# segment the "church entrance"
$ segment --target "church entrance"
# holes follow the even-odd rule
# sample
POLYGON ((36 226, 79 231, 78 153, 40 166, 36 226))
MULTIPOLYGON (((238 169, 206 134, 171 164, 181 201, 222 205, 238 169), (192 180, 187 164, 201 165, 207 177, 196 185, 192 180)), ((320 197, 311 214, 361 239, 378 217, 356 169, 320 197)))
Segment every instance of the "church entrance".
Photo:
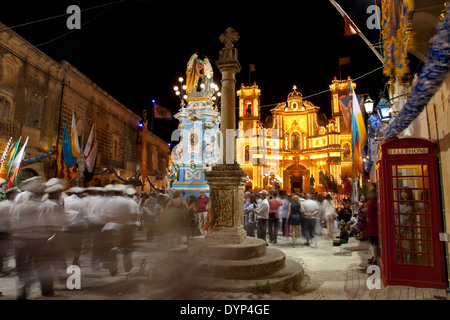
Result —
POLYGON ((300 175, 294 175, 289 178, 291 178, 290 181, 291 182, 290 187, 290 193, 303 193, 303 177, 300 175))
POLYGON ((305 181, 309 181, 309 170, 304 166, 298 163, 294 163, 294 164, 287 166, 283 173, 283 187, 286 192, 291 193, 306 193, 309 189, 309 185, 305 185, 305 181))

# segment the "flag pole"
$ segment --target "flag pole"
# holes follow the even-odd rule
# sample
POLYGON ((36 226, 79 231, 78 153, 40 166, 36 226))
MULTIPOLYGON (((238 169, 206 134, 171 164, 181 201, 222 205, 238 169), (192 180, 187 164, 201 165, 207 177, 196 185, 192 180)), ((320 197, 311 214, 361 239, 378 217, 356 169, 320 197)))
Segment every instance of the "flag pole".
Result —
MULTIPOLYGON (((84 137, 85 121, 86 109, 86 105, 84 108, 84 112, 82 130, 82 136, 80 154, 80 159, 78 175, 77 180, 77 186, 80 187, 81 177, 83 173, 84 169, 84 160, 85 162, 84 155, 84 147, 83 149, 84 143, 84 137)), ((78 137, 74 137, 77 139, 78 139, 78 137)))
POLYGON ((154 102, 152 102, 153 106, 152 104, 151 117, 151 127, 150 131, 153 132, 153 127, 154 111, 154 104, 155 106, 154 102))
POLYGON ((374 53, 381 62, 383 65, 384 63, 382 55, 374 48, 374 47, 370 42, 359 29, 356 25, 347 14, 340 6, 335 0, 330 0, 330 1, 333 5, 351 26, 356 32, 364 41, 374 53))

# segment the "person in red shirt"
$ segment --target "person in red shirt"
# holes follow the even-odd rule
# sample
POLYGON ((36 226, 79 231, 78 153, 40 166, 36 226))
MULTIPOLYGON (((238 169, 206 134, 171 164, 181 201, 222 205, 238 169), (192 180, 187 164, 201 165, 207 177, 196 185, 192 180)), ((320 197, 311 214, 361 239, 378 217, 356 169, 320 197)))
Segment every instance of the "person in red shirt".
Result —
POLYGON ((369 264, 377 264, 378 254, 378 220, 377 207, 376 190, 368 190, 366 197, 367 201, 365 202, 361 211, 365 216, 367 225, 366 234, 368 237, 373 249, 373 257, 368 260, 369 264))
POLYGON ((270 243, 276 244, 277 242, 277 238, 279 223, 279 208, 282 204, 281 200, 276 198, 277 195, 275 193, 274 197, 268 200, 269 204, 269 212, 268 227, 269 237, 270 243))
POLYGON ((206 234, 206 230, 204 228, 205 223, 207 220, 208 211, 207 209, 207 205, 209 201, 209 197, 207 196, 206 195, 205 191, 200 191, 200 195, 197 199, 198 210, 197 211, 198 221, 198 225, 201 235, 205 235, 206 234))

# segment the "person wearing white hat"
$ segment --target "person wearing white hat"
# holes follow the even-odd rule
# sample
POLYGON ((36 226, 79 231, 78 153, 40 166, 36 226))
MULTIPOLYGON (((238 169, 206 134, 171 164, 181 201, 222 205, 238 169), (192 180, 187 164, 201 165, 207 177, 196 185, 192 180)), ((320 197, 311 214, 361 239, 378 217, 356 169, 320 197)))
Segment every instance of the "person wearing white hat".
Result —
MULTIPOLYGON (((108 268, 112 276, 116 275, 118 271, 117 264, 117 257, 116 255, 122 245, 123 235, 121 231, 128 221, 130 216, 130 208, 129 201, 121 195, 123 195, 124 185, 116 184, 111 187, 111 194, 107 199, 101 208, 100 216, 106 223, 102 229, 102 232, 105 236, 105 256, 107 260, 108 268)), ((123 262, 124 262, 125 271, 128 272, 132 267, 131 255, 128 251, 124 256, 123 262)))
POLYGON ((92 271, 100 271, 100 263, 105 262, 104 253, 104 245, 105 239, 104 235, 101 231, 106 223, 100 216, 102 207, 109 197, 107 197, 103 187, 88 187, 87 189, 88 195, 83 200, 87 202, 88 225, 88 238, 87 242, 91 243, 90 249, 91 253, 91 267, 92 271))
POLYGON ((23 192, 21 192, 16 196, 14 200, 15 204, 17 204, 26 201, 33 193, 27 189, 29 185, 33 185, 33 183, 38 182, 41 184, 42 192, 41 190, 41 195, 44 195, 43 190, 45 186, 42 181, 40 176, 35 176, 33 177, 25 180, 19 184, 19 189, 23 192))
POLYGON ((18 187, 12 187, 5 191, 6 200, 0 201, 0 275, 6 275, 10 272, 3 269, 4 265, 4 260, 6 257, 10 246, 11 226, 10 227, 11 219, 11 210, 14 202, 13 201, 18 191, 18 187))
POLYGON ((72 187, 65 192, 69 195, 64 200, 64 207, 67 218, 67 224, 62 228, 67 242, 69 251, 73 252, 74 258, 73 256, 72 265, 80 265, 79 260, 83 245, 83 241, 85 237, 89 222, 88 217, 88 203, 83 200, 86 189, 79 187, 72 187))
POLYGON ((44 296, 54 296, 54 288, 53 277, 55 272, 60 278, 64 278, 66 273, 66 243, 63 234, 63 226, 67 224, 67 217, 64 209, 64 205, 61 202, 61 195, 65 188, 62 184, 54 184, 44 190, 48 197, 41 205, 38 212, 39 215, 38 222, 39 233, 43 235, 47 240, 41 249, 41 260, 39 266, 43 278, 40 285, 44 296))
POLYGON ((257 204, 257 206, 254 210, 254 211, 258 217, 257 222, 257 238, 259 238, 265 241, 267 246, 268 244, 266 240, 267 225, 269 217, 269 210, 270 206, 268 201, 266 197, 267 197, 267 191, 263 190, 258 193, 260 197, 261 201, 257 204))
POLYGON ((18 294, 17 299, 26 299, 28 290, 33 280, 33 272, 35 267, 37 272, 38 279, 41 283, 41 290, 43 287, 43 276, 40 268, 36 268, 40 263, 40 253, 47 240, 42 234, 38 232, 38 225, 39 211, 42 204, 42 197, 45 187, 39 177, 34 177, 23 182, 19 187, 30 194, 20 202, 15 202, 12 208, 11 215, 11 230, 15 248, 15 253, 16 269, 19 279, 18 294))

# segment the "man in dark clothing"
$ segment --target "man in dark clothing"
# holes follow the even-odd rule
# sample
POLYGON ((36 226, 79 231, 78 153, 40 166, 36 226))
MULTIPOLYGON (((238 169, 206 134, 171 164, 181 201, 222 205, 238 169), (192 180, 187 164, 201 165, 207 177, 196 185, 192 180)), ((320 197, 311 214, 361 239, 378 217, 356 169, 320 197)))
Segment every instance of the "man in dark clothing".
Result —
POLYGON ((352 211, 350 207, 351 203, 350 199, 344 199, 344 207, 338 210, 338 221, 341 221, 348 222, 351 220, 352 216, 352 211))

